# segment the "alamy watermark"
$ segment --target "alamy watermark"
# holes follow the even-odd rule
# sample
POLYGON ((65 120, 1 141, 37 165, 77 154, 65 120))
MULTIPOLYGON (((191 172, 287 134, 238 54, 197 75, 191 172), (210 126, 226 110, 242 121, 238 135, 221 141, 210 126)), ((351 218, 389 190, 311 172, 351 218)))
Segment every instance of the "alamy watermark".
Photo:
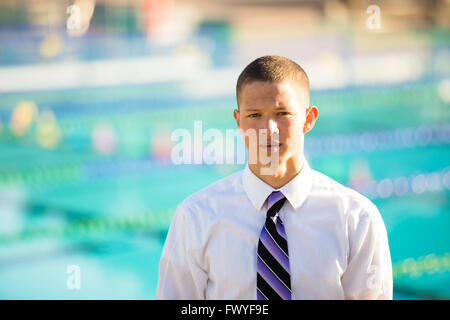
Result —
POLYGON ((367 277, 366 281, 366 285, 367 289, 372 290, 370 291, 376 292, 377 295, 381 295, 385 293, 387 288, 386 289, 386 285, 384 281, 385 277, 384 276, 384 270, 380 267, 376 265, 371 265, 367 270, 368 277, 367 277))
POLYGON ((66 13, 71 15, 67 18, 66 25, 67 29, 70 30, 80 30, 81 28, 81 11, 79 6, 77 5, 71 5, 67 7, 66 13))
POLYGON ((366 19, 366 25, 369 30, 377 30, 381 29, 381 10, 379 6, 377 5, 370 5, 366 10, 367 13, 371 15, 366 19))
POLYGON ((192 136, 189 130, 181 128, 174 130, 171 135, 172 142, 177 142, 173 147, 171 151, 171 160, 173 164, 245 164, 245 148, 248 147, 248 164, 260 164, 260 175, 271 175, 275 173, 279 164, 279 155, 280 143, 278 134, 271 134, 269 138, 267 129, 257 129, 237 130, 227 129, 224 136, 223 132, 215 128, 206 129, 203 133, 202 121, 194 121, 194 130, 192 136), (246 144, 235 144, 235 142, 241 135, 246 144))
POLYGON ((67 267, 66 272, 69 276, 67 279, 66 283, 67 289, 72 290, 80 290, 81 288, 81 271, 79 266, 77 265, 71 265, 67 267))

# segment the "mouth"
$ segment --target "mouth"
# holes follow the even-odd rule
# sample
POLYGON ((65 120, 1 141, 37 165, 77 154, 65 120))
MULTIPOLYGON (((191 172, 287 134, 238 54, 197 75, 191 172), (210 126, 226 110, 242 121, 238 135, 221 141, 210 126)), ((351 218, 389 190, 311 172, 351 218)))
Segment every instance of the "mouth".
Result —
POLYGON ((276 149, 280 148, 283 144, 281 143, 277 143, 279 144, 272 144, 260 145, 261 148, 270 149, 276 149))

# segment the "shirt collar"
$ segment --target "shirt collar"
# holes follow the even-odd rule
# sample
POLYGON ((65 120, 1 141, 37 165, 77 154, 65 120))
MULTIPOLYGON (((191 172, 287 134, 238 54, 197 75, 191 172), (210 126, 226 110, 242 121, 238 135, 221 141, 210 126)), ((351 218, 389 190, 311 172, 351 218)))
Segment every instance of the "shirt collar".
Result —
POLYGON ((247 162, 242 176, 243 182, 243 186, 250 200, 257 210, 261 210, 268 196, 275 191, 281 191, 295 210, 298 210, 308 195, 311 189, 313 177, 311 168, 304 157, 304 165, 301 171, 290 181, 279 189, 275 189, 256 176, 250 169, 247 162))

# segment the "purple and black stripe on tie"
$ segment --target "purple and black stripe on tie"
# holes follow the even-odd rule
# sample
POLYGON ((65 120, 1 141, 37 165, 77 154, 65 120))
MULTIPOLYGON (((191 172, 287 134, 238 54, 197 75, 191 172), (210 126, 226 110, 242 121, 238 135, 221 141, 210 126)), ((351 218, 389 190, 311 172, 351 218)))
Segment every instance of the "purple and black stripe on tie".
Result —
POLYGON ((257 300, 291 300, 291 287, 288 249, 286 233, 282 222, 278 215, 279 211, 283 205, 286 199, 281 192, 277 191, 268 196, 268 210, 265 224, 261 232, 258 244, 257 257, 257 300))

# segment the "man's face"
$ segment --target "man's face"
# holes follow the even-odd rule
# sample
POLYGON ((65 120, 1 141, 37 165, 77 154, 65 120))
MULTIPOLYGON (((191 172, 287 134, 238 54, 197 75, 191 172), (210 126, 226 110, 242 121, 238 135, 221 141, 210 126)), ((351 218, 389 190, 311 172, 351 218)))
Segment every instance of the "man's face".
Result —
POLYGON ((262 149, 265 149, 266 154, 271 157, 276 153, 280 164, 290 160, 298 161, 303 155, 304 133, 310 130, 313 126, 305 124, 306 116, 306 112, 310 110, 308 107, 308 99, 307 92, 301 88, 294 88, 289 81, 278 82, 274 83, 270 82, 255 81, 244 85, 241 92, 239 102, 239 111, 234 109, 234 115, 239 129, 244 135, 245 144, 250 153, 252 149, 250 147, 250 138, 244 133, 250 129, 256 131, 257 139, 256 143, 259 155, 262 149))

